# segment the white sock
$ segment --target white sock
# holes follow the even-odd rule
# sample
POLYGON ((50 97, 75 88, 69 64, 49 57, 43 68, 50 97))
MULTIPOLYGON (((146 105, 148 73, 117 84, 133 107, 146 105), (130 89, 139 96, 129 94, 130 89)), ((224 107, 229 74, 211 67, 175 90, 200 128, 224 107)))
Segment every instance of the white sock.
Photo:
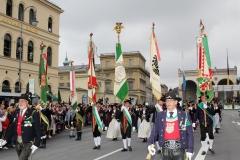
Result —
POLYGON ((158 141, 156 141, 156 145, 159 151, 160 149, 161 151, 161 146, 160 148, 158 141))
POLYGON ((101 145, 101 137, 99 137, 101 136, 97 137, 98 143, 98 145, 101 145))
POLYGON ((126 139, 123 139, 124 150, 125 149, 127 149, 127 144, 126 139))
POLYGON ((212 149, 213 144, 213 140, 211 139, 209 139, 210 150, 211 149, 212 149))
POLYGON ((74 135, 73 134, 73 131, 70 131, 70 136, 74 135))
POLYGON ((209 141, 209 135, 210 134, 206 133, 206 140, 209 141))
POLYGON ((203 151, 207 152, 206 151, 206 139, 205 141, 201 141, 203 151))
POLYGON ((98 142, 97 138, 94 138, 94 141, 96 147, 98 144, 98 142))
POLYGON ((131 146, 131 138, 127 138, 128 143, 128 147, 131 146))

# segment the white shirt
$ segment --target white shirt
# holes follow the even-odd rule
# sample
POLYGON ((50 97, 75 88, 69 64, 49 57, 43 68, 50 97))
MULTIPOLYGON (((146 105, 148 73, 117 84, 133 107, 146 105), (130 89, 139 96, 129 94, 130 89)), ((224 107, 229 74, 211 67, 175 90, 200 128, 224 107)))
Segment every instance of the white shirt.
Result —
MULTIPOLYGON (((172 116, 175 117, 177 114, 177 109, 176 108, 171 112, 174 112, 172 116)), ((170 117, 170 113, 169 112, 171 111, 167 110, 167 116, 170 117)))
POLYGON ((20 112, 20 116, 22 116, 23 115, 24 115, 27 109, 27 107, 24 109, 23 110, 22 115, 21 114, 21 109, 20 112))

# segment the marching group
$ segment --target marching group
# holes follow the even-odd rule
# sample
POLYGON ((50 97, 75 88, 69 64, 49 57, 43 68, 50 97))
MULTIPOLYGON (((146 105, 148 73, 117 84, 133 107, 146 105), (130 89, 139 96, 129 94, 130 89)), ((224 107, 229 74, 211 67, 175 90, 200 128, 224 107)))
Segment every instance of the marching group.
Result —
POLYGON ((156 152, 152 144, 156 144, 157 153, 161 153, 164 160, 176 158, 180 160, 186 156, 191 159, 194 148, 193 132, 197 126, 200 126, 201 135, 202 153, 204 156, 207 152, 207 143, 209 143, 209 151, 214 155, 213 144, 213 127, 217 133, 219 133, 220 123, 222 114, 220 105, 216 102, 209 103, 207 101, 208 95, 202 94, 198 104, 192 102, 186 103, 181 107, 178 102, 182 100, 180 99, 175 91, 169 91, 165 96, 161 98, 155 106, 141 105, 131 105, 131 99, 124 100, 124 105, 117 104, 103 105, 101 101, 97 101, 96 106, 91 104, 87 105, 79 104, 75 112, 70 105, 66 103, 54 104, 48 102, 43 109, 40 102, 39 105, 29 105, 30 101, 28 94, 22 94, 17 105, 13 104, 6 108, 3 103, 0 107, 0 134, 1 138, 0 147, 6 150, 8 146, 16 148, 19 159, 25 160, 38 148, 46 148, 46 139, 51 138, 55 134, 59 134, 65 130, 69 130, 69 137, 71 138, 76 136, 76 140, 81 140, 82 134, 82 126, 91 125, 93 135, 94 145, 93 149, 101 149, 101 134, 105 129, 107 132, 106 137, 115 140, 122 137, 123 145, 122 152, 128 151, 132 151, 131 140, 131 134, 134 130, 138 132, 138 136, 144 142, 148 142, 148 150, 152 155, 156 152))

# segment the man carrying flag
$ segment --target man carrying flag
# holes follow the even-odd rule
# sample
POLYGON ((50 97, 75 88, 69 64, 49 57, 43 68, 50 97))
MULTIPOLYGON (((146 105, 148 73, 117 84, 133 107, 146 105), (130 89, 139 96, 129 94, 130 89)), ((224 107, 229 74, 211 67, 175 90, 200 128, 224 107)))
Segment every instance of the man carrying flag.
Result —
POLYGON ((200 124, 201 136, 202 151, 202 155, 205 155, 207 152, 206 133, 207 134, 209 135, 209 143, 210 147, 209 150, 212 154, 216 154, 212 147, 213 145, 213 138, 214 140, 213 131, 213 121, 214 109, 213 105, 209 103, 212 99, 214 95, 212 84, 212 78, 213 76, 211 67, 211 63, 208 44, 208 40, 206 34, 203 33, 204 29, 204 24, 203 26, 202 21, 200 21, 200 36, 197 40, 198 46, 198 80, 197 95, 201 97, 199 97, 201 101, 198 105, 197 107, 192 126, 195 127, 195 124, 198 118, 200 124))
POLYGON ((92 36, 93 34, 91 32, 90 36, 90 40, 88 48, 88 56, 89 60, 88 67, 88 98, 92 100, 91 107, 90 105, 87 109, 87 113, 90 113, 90 119, 92 119, 92 129, 94 140, 95 145, 93 149, 100 149, 101 145, 101 133, 103 130, 102 121, 104 118, 104 112, 102 108, 101 109, 102 101, 99 100, 96 105, 96 94, 97 82, 95 74, 94 61, 93 63, 94 53, 94 44, 92 41, 92 36))
POLYGON ((120 120, 121 122, 121 131, 123 142, 124 148, 123 146, 122 152, 127 151, 129 149, 129 151, 132 151, 131 142, 131 132, 136 129, 133 126, 132 119, 130 114, 130 110, 131 100, 126 100, 125 102, 125 99, 128 95, 128 85, 126 79, 126 73, 125 71, 123 58, 120 41, 120 37, 121 29, 125 28, 123 27, 121 22, 117 22, 115 27, 114 28, 114 29, 118 35, 118 41, 116 49, 116 54, 115 58, 116 62, 115 67, 115 74, 114 91, 114 95, 121 101, 119 102, 124 102, 124 104, 121 108, 120 120), (127 148, 127 143, 128 145, 128 149, 127 148))

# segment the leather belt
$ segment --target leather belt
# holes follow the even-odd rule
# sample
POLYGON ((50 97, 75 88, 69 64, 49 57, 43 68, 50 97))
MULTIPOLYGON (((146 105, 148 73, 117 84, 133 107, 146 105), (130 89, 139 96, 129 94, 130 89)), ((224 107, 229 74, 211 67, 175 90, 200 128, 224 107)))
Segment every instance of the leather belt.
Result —
POLYGON ((181 140, 165 140, 164 145, 163 143, 163 148, 166 149, 174 149, 181 148, 181 140))

